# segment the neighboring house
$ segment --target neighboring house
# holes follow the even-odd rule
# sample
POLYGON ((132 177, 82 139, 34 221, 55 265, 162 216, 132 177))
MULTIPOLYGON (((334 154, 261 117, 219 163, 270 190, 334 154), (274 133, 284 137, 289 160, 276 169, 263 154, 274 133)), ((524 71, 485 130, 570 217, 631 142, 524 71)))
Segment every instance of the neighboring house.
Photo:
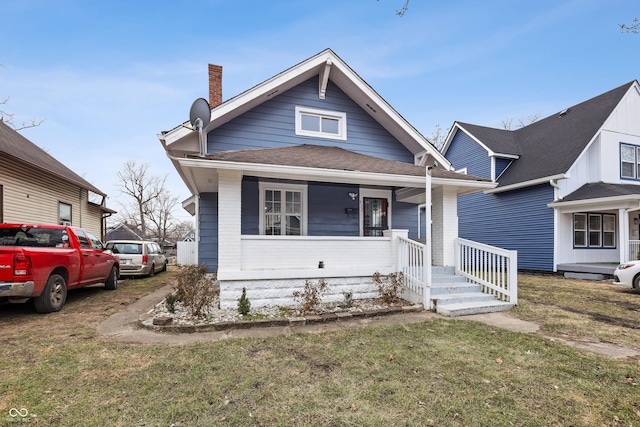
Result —
POLYGON ((106 194, 101 191, 0 120, 0 223, 25 223, 68 224, 81 227, 103 238, 106 230, 106 218, 116 212, 106 207, 106 194))
MULTIPOLYGON (((436 266, 454 266, 456 259, 457 217, 457 196, 492 188, 496 185, 487 180, 454 172, 449 163, 435 148, 332 51, 328 49, 223 103, 221 91, 221 66, 209 65, 211 117, 203 132, 207 141, 200 144, 199 133, 187 122, 159 135, 166 152, 193 196, 182 205, 196 217, 196 257, 199 264, 205 263, 209 272, 217 272, 222 307, 236 307, 244 286, 253 305, 292 303, 292 291, 302 289, 306 280, 326 279, 332 286, 334 299, 343 300, 342 292, 350 291, 357 297, 372 296, 372 275, 377 271, 383 274, 405 269, 410 262, 400 265, 399 255, 407 254, 412 243, 420 250, 419 260, 430 260, 436 266), (424 239, 431 244, 422 252, 423 245, 409 239, 424 239), (424 204, 432 204, 432 210, 424 210, 424 204)), ((431 262, 427 262, 418 275, 425 303, 430 305, 431 262)))
POLYGON ((521 269, 545 271, 590 271, 583 263, 615 263, 636 258, 640 224, 640 90, 637 80, 624 85, 517 130, 494 129, 460 122, 454 123, 442 151, 456 170, 464 169, 468 173, 496 181, 497 187, 483 192, 461 197, 458 202, 459 232, 462 237, 518 251, 518 265, 521 269))
POLYGON ((124 222, 117 225, 109 228, 107 232, 105 237, 105 241, 114 240, 134 240, 139 241, 146 240, 143 238, 141 230, 137 227, 124 222))

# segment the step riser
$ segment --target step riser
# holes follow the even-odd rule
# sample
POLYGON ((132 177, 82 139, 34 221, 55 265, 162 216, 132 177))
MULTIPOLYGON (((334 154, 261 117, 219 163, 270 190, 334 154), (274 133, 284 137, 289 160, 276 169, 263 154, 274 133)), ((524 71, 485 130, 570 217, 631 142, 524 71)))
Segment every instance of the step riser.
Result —
POLYGON ((436 286, 431 286, 431 295, 440 295, 462 293, 470 293, 474 292, 481 293, 481 286, 469 283, 462 284, 447 284, 436 286))
POLYGON ((436 312, 444 316, 453 317, 469 315, 478 314, 506 311, 512 308, 514 306, 511 304, 507 304, 500 306, 483 306, 473 307, 461 309, 449 309, 446 307, 437 307, 436 312))
POLYGON ((495 301, 495 297, 493 295, 485 294, 479 294, 475 295, 463 296, 447 295, 437 296, 431 299, 436 300, 436 306, 449 304, 466 303, 479 303, 495 301))

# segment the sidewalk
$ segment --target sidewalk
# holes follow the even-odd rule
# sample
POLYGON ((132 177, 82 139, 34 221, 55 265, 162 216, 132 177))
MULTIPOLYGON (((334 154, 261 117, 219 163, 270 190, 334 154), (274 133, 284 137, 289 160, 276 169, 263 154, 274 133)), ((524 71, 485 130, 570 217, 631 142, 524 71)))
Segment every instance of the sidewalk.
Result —
MULTIPOLYGON (((376 325, 395 325, 417 323, 432 319, 444 317, 430 311, 393 314, 385 316, 360 318, 356 319, 306 325, 268 327, 264 328, 234 329, 222 331, 187 333, 169 333, 155 332, 138 326, 139 320, 147 316, 149 311, 172 290, 171 285, 167 285, 129 305, 124 312, 114 314, 97 326, 97 332, 101 335, 132 343, 181 345, 191 343, 215 341, 230 338, 257 337, 262 338, 300 333, 319 333, 342 329, 351 329, 376 325)), ((539 325, 512 317, 506 312, 472 315, 445 319, 465 321, 475 321, 518 333, 539 333, 539 325)), ((589 341, 576 341, 542 334, 545 338, 562 343, 571 347, 613 358, 640 357, 640 350, 615 344, 589 341)))

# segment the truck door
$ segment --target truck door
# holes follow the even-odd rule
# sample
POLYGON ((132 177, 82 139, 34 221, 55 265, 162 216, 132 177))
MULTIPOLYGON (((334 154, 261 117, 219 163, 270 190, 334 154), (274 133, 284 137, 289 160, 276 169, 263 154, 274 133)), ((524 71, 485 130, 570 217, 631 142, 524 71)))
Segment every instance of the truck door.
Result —
POLYGON ((90 241, 83 230, 74 228, 74 231, 78 239, 80 246, 80 250, 82 257, 82 265, 81 274, 79 283, 83 284, 92 281, 96 278, 96 267, 98 260, 96 256, 95 251, 91 246, 90 241))
POLYGON ((110 272, 111 268, 113 264, 111 262, 107 262, 106 257, 104 253, 104 247, 102 243, 96 236, 89 232, 85 232, 91 244, 96 262, 94 266, 95 270, 95 278, 104 279, 105 281, 110 272))

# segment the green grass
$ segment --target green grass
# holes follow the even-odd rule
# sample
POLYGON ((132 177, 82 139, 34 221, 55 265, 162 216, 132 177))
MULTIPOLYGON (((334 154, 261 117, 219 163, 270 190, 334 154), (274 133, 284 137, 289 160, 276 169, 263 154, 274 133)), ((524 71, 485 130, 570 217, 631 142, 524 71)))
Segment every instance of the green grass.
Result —
MULTIPOLYGON (((16 425, 7 414, 11 408, 29 408, 30 424, 77 426, 366 426, 459 426, 640 425, 639 368, 638 360, 611 360, 567 347, 534 334, 517 334, 471 321, 442 319, 399 326, 382 326, 264 339, 235 339, 191 345, 150 345, 126 343, 97 336, 95 326, 109 314, 124 308, 120 302, 111 307, 107 300, 131 301, 169 281, 173 271, 164 277, 131 281, 113 294, 98 289, 77 297, 62 312, 44 316, 33 314, 27 308, 0 307, 0 411, 0 424, 16 425)), ((528 295, 531 285, 524 280, 522 295, 528 295)), ((524 297, 523 306, 539 306, 524 297)), ((534 310, 519 309, 521 314, 533 315, 534 310)), ((562 317, 553 321, 562 324, 562 317)))

